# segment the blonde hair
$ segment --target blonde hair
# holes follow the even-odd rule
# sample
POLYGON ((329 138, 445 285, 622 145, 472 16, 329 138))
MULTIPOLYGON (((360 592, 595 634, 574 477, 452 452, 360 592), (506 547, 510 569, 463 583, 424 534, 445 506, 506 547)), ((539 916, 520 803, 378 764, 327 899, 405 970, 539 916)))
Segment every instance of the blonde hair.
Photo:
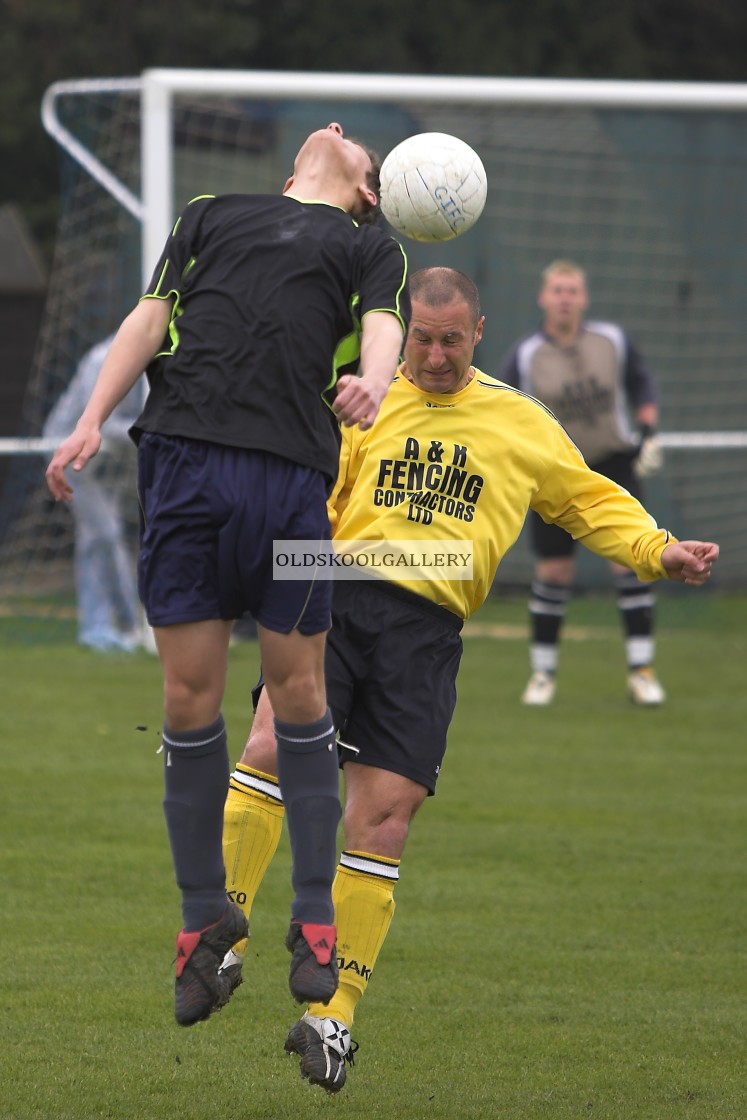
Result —
POLYGON ((585 270, 573 261, 568 259, 556 259, 549 263, 541 272, 541 279, 543 287, 548 281, 551 276, 557 274, 574 274, 580 276, 585 288, 587 285, 587 276, 585 270))

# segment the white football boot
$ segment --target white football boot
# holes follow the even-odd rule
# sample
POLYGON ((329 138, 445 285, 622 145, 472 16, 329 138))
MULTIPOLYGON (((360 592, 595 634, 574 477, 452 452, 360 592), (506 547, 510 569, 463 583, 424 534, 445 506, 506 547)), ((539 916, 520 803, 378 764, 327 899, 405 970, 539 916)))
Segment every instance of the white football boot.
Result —
POLYGON ((531 676, 521 697, 522 704, 530 706, 545 706, 550 704, 554 697, 556 686, 556 680, 554 675, 543 672, 534 672, 531 676))
POLYGON ((302 1077, 308 1079, 311 1084, 318 1084, 329 1093, 338 1093, 346 1083, 346 1063, 353 1065, 353 1056, 358 1046, 351 1041, 350 1033, 345 1024, 330 1017, 321 1018, 307 1013, 291 1027, 284 1048, 288 1054, 297 1053, 300 1057, 300 1072, 302 1077))
POLYGON ((640 706, 657 706, 665 703, 666 693, 650 667, 644 667, 633 670, 629 673, 627 684, 628 695, 634 704, 640 706))

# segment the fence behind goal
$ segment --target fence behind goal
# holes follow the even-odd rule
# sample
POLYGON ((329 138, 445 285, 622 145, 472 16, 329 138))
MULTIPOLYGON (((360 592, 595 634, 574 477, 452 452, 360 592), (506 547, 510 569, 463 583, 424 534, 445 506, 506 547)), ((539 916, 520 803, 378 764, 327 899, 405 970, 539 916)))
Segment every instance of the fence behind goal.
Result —
MULTIPOLYGON (((485 336, 475 356, 479 367, 492 374, 509 345, 538 321, 535 299, 540 270, 554 257, 571 257, 589 273, 593 316, 621 321, 641 348, 660 383, 666 466, 648 488, 647 504, 656 519, 680 535, 716 539, 722 546, 717 585, 744 589, 747 518, 744 483, 747 451, 747 328, 745 324, 747 217, 747 86, 225 72, 149 71, 140 78, 56 83, 45 96, 44 123, 60 145, 61 217, 45 317, 40 331, 18 439, 0 442, 0 624, 10 632, 71 633, 74 608, 72 585, 72 517, 47 499, 42 480, 48 450, 39 440, 43 423, 86 349, 113 329, 137 299, 176 214, 196 194, 236 191, 280 191, 307 132, 335 120, 383 154, 416 131, 456 133, 480 152, 489 181, 487 206, 476 228, 441 246, 405 243, 412 268, 444 263, 467 272, 479 284, 486 316, 485 336)), ((523 535, 502 566, 496 586, 526 585, 530 563, 523 535)), ((583 583, 607 582, 601 563, 589 555, 579 567, 583 583)), ((137 521, 133 486, 132 523, 137 521)))

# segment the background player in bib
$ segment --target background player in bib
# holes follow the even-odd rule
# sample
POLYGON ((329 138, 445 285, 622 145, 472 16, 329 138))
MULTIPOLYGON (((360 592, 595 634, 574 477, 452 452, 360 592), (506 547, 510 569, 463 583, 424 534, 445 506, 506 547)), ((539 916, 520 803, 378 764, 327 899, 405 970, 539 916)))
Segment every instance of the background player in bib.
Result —
MULTIPOLYGON (((653 378, 625 331, 614 323, 584 320, 589 301, 584 270, 573 262, 557 260, 543 270, 538 303, 544 314, 542 327, 517 343, 503 360, 499 377, 545 403, 565 428, 591 467, 642 499, 641 477, 660 468, 662 456, 656 437, 658 418, 657 389, 653 378), (630 429, 629 413, 633 415, 638 431, 630 429)), ((560 637, 575 570, 575 541, 562 527, 546 522, 532 510, 529 523, 536 560, 529 607, 531 629, 530 652, 531 675, 521 700, 527 705, 547 705, 554 698, 560 637)), ((654 643, 654 594, 640 582, 636 573, 612 560, 611 565, 625 637, 629 695, 636 705, 659 705, 666 697, 653 671, 654 643)))
MULTIPOLYGON (((562 524, 595 551, 632 566, 646 581, 666 576, 698 585, 707 579, 719 548, 700 542, 675 542, 626 491, 590 469, 557 421, 539 402, 484 374, 471 363, 484 326, 477 289, 469 278, 449 268, 428 268, 411 276, 412 315, 401 368, 371 431, 344 430, 339 473, 329 506, 336 541, 413 541, 415 546, 439 540, 473 548, 473 578, 413 581, 399 573, 392 579, 334 583, 333 626, 327 644, 326 673, 330 704, 340 736, 345 785, 345 843, 334 886, 340 972, 340 988, 327 1007, 315 1002, 291 1029, 285 1048, 300 1055, 302 1075, 333 1093, 343 1087, 355 1008, 368 983, 395 911, 393 894, 410 823, 425 798, 435 791, 456 699, 455 683, 461 655, 461 626, 488 595, 499 563, 518 536, 529 507, 562 524)), ((231 778, 225 816, 224 849, 228 887, 243 899, 247 914, 280 837, 284 808, 278 784, 270 704, 262 691, 247 747, 231 778)), ((243 944, 225 958, 224 970, 235 985, 241 973, 243 944)))
POLYGON ((302 146, 282 195, 229 195, 194 199, 177 220, 143 299, 123 322, 75 431, 58 447, 46 474, 54 497, 69 501, 73 491, 63 469, 80 470, 99 449, 101 424, 146 367, 151 391, 132 432, 138 446, 138 481, 143 523, 138 566, 139 588, 156 641, 164 678, 165 813, 185 925, 177 939, 175 1014, 180 1025, 191 1025, 223 1006, 231 991, 218 970, 226 950, 246 932, 246 918, 226 895, 221 830, 230 769, 221 706, 232 622, 249 610, 256 620, 268 693, 274 706, 277 761, 292 843, 294 896, 288 939, 291 993, 300 1001, 331 998, 337 983, 331 886, 337 860, 336 831, 340 813, 335 736, 324 687, 323 650, 330 619, 330 586, 314 579, 288 587, 272 579, 273 540, 330 538, 325 500, 339 470, 339 423, 371 426, 396 370, 407 320, 406 261, 401 247, 378 226, 378 159, 334 123, 311 134, 302 146))

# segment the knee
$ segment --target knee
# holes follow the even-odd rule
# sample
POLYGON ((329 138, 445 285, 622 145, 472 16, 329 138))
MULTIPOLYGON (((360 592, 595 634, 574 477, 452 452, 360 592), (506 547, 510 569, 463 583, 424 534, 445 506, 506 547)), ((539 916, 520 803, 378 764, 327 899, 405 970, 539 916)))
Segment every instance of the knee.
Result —
POLYGON ((363 809, 358 806, 346 806, 344 817, 345 844, 348 849, 368 852, 390 858, 398 859, 404 850, 409 833, 410 825, 421 803, 420 801, 402 801, 388 805, 368 806, 363 809))
POLYGON ((289 722, 306 723, 319 719, 326 709, 326 695, 323 680, 313 673, 300 671, 291 673, 280 679, 266 679, 266 687, 272 702, 273 709, 278 718, 289 722))
POLYGON ((278 634, 259 625, 258 630, 265 685, 276 717, 282 721, 305 723, 321 718, 326 707, 324 676, 324 654, 325 634, 319 634, 307 636, 294 631, 289 634, 278 634))
POLYGON ((271 677, 266 674, 268 689, 273 688, 275 692, 279 692, 285 695, 302 695, 312 697, 321 697, 324 693, 324 674, 315 668, 299 667, 292 668, 281 675, 275 674, 271 677))
POLYGON ((559 557, 540 560, 537 564, 535 570, 536 578, 542 582, 563 586, 571 585, 573 579, 575 562, 572 557, 559 557))
POLYGON ((165 718, 168 725, 175 730, 209 725, 217 718, 220 708, 220 694, 216 695, 213 689, 206 683, 168 674, 164 679, 163 697, 165 718))

